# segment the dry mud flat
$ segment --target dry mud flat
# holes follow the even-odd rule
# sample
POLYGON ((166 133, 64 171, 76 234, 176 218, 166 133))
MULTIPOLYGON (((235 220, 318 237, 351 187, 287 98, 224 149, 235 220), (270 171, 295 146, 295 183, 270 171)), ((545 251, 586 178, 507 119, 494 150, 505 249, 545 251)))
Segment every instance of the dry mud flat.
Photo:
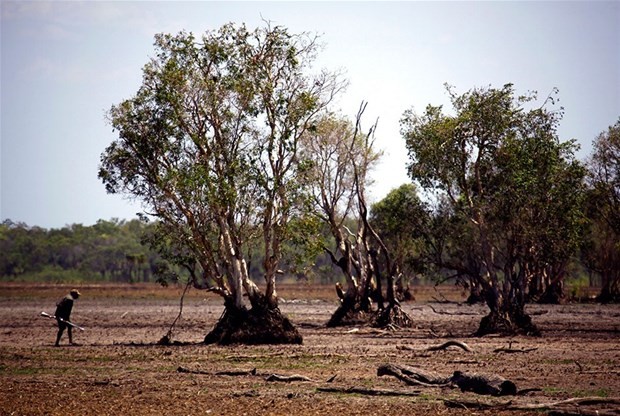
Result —
POLYGON ((40 311, 53 312, 55 301, 71 288, 67 287, 0 284, 0 415, 310 415, 455 415, 470 414, 487 415, 596 414, 620 415, 620 305, 574 304, 555 306, 531 305, 528 310, 543 333, 543 337, 471 337, 486 309, 482 306, 461 306, 461 294, 446 287, 440 292, 453 302, 436 302, 440 295, 431 289, 417 289, 417 301, 403 305, 415 322, 414 328, 391 331, 380 331, 364 327, 331 329, 324 326, 337 304, 331 287, 289 286, 281 288, 282 310, 298 325, 304 338, 303 345, 271 346, 206 346, 199 343, 223 311, 220 299, 195 291, 185 298, 183 316, 174 337, 184 345, 166 346, 153 345, 164 335, 178 312, 180 289, 150 285, 122 286, 80 286, 83 296, 76 304, 71 318, 87 330, 73 333, 78 346, 54 348, 55 323, 39 316, 40 311), (540 389, 521 396, 489 397, 446 387, 409 386, 391 376, 377 377, 377 367, 387 363, 410 366, 448 376, 456 370, 498 375, 514 381, 519 389, 540 389), (453 347, 436 351, 426 350, 450 340, 467 343, 472 352, 453 347), (268 381, 271 374, 284 377, 301 376, 306 381, 268 381), (561 402, 553 411, 533 407, 561 402), (366 394, 385 390, 397 395, 374 396, 366 394))

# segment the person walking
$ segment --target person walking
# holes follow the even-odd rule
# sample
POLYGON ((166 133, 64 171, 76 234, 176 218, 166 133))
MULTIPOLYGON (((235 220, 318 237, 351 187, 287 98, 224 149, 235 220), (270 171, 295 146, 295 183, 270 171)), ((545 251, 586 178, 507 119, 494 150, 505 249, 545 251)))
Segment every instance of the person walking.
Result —
POLYGON ((72 330, 72 326, 67 323, 70 319, 70 315, 73 307, 74 301, 80 297, 80 292, 76 289, 72 289, 68 295, 67 295, 58 302, 56 306, 55 316, 58 324, 58 331, 55 344, 58 348, 60 344, 60 340, 65 329, 67 329, 68 336, 70 345, 73 345, 72 330))

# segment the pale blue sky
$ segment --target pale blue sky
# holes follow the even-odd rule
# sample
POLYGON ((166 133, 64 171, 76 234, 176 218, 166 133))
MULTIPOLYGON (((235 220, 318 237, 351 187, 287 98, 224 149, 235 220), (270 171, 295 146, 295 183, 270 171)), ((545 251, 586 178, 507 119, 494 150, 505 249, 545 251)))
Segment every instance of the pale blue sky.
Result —
POLYGON ((565 114, 559 133, 563 141, 574 137, 583 145, 579 157, 583 159, 590 153, 592 139, 620 117, 620 2, 559 2, 254 2, 36 2, 1 1, 1 77, 0 218, 56 229, 72 223, 93 224, 99 219, 133 218, 141 205, 107 193, 97 177, 100 154, 115 137, 104 115, 112 105, 132 96, 141 84, 141 69, 152 53, 153 34, 160 32, 176 32, 183 29, 197 33, 221 27, 226 22, 246 23, 251 29, 261 24, 262 17, 296 32, 309 31, 321 34, 325 47, 316 66, 331 69, 345 69, 350 85, 338 104, 342 112, 354 116, 362 99, 368 101, 366 124, 379 117, 378 146, 386 152, 382 163, 375 173, 374 201, 408 180, 405 171, 407 157, 398 122, 404 110, 412 107, 421 112, 427 104, 446 104, 445 81, 462 93, 473 87, 513 83, 520 94, 536 89, 543 99, 556 86, 565 114))

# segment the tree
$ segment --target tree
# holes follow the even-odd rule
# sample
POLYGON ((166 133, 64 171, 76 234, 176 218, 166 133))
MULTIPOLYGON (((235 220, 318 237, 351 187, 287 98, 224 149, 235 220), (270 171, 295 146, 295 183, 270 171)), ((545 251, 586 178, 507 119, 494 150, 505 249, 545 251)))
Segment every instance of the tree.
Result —
POLYGON ((428 106, 422 116, 408 110, 402 118, 402 131, 410 155, 409 174, 424 187, 439 192, 447 198, 455 215, 463 217, 471 226, 466 227, 473 260, 460 263, 476 266, 466 268, 480 288, 491 312, 480 322, 479 335, 493 332, 539 334, 538 330, 524 310, 529 284, 558 255, 559 267, 574 251, 580 224, 578 213, 581 207, 570 205, 579 201, 582 187, 583 169, 573 156, 575 146, 572 142, 560 143, 556 131, 562 112, 546 109, 549 103, 554 104, 553 94, 538 108, 533 106, 536 94, 516 98, 512 84, 507 84, 502 89, 487 88, 471 90, 459 97, 447 86, 455 115, 444 115, 442 107, 428 106), (567 235, 571 237, 568 241, 562 239, 567 235))
POLYGON ((602 279, 602 287, 598 299, 603 302, 620 302, 620 118, 615 125, 609 127, 607 131, 602 133, 594 140, 592 153, 589 159, 588 168, 588 180, 590 189, 588 195, 588 211, 591 222, 590 229, 590 237, 585 252, 586 264, 600 275, 602 279))
POLYGON ((384 199, 372 205, 370 213, 370 221, 373 226, 391 253, 397 268, 397 295, 400 300, 414 298, 409 289, 409 280, 416 275, 424 272, 426 260, 424 258, 424 236, 428 227, 429 215, 427 206, 420 200, 415 184, 404 184, 389 193, 384 199))
POLYGON ((99 175, 109 192, 122 192, 141 200, 150 214, 159 220, 158 234, 180 255, 178 263, 187 270, 196 286, 203 287, 222 296, 226 312, 204 341, 225 343, 236 342, 266 343, 301 342, 301 336, 277 308, 276 275, 282 255, 282 243, 289 230, 289 221, 299 208, 303 196, 298 185, 299 169, 305 162, 299 158, 299 139, 344 85, 338 74, 323 72, 315 76, 306 75, 317 52, 316 36, 290 34, 285 28, 268 26, 252 31, 228 24, 197 39, 193 34, 157 35, 155 39, 156 56, 143 68, 143 83, 135 96, 111 108, 109 119, 120 137, 103 152, 99 175), (263 247, 264 292, 249 278, 247 252, 255 246, 263 247), (242 298, 246 294, 252 308, 247 308, 242 298))
POLYGON ((328 322, 328 326, 370 322, 377 326, 385 327, 393 324, 401 326, 408 325, 412 322, 400 308, 394 293, 394 277, 396 270, 391 260, 389 251, 369 221, 369 212, 365 196, 367 186, 371 183, 370 172, 380 157, 380 153, 374 150, 374 134, 376 122, 367 134, 361 132, 360 123, 366 104, 362 104, 358 113, 355 125, 343 118, 330 114, 317 123, 317 128, 310 131, 303 137, 304 154, 313 156, 306 172, 306 179, 310 192, 313 210, 321 221, 328 226, 335 242, 333 249, 324 243, 324 250, 345 277, 346 285, 344 290, 338 282, 337 290, 341 303, 328 322), (387 283, 385 298, 382 292, 382 274, 387 283), (378 310, 373 310, 372 301, 377 303, 378 310))

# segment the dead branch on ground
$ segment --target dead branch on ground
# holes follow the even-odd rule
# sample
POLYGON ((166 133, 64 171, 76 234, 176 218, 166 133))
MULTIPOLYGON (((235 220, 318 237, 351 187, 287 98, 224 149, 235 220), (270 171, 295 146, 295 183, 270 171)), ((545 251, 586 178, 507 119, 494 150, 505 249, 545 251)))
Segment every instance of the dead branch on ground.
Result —
POLYGON ((583 397, 581 398, 572 398, 555 402, 526 404, 518 404, 511 401, 491 403, 490 402, 462 400, 445 399, 444 403, 447 407, 469 409, 487 410, 491 409, 500 410, 528 411, 529 410, 546 410, 551 411, 549 414, 566 416, 571 415, 617 415, 617 413, 605 412, 606 409, 590 410, 581 408, 580 406, 595 405, 620 405, 620 398, 583 397), (573 406, 572 408, 566 406, 573 406))
POLYGON ((219 376, 223 375, 228 376, 245 376, 249 375, 254 376, 259 375, 256 368, 249 370, 239 370, 223 371, 213 372, 201 370, 197 370, 185 368, 181 366, 177 368, 177 372, 184 373, 194 374, 209 375, 214 375, 219 376))
POLYGON ((319 387, 316 391, 323 392, 331 393, 348 394, 357 394, 373 396, 418 396, 420 393, 420 391, 401 391, 381 389, 370 389, 350 387, 351 388, 325 387, 319 387))
POLYGON ((492 352, 497 353, 526 353, 530 352, 535 351, 539 348, 536 347, 530 348, 517 349, 507 348, 500 347, 502 348, 497 348, 492 352))
POLYGON ((267 381, 271 382, 275 381, 282 382, 305 381, 312 381, 311 379, 305 376, 299 375, 291 375, 289 376, 276 374, 272 374, 266 378, 264 379, 267 381))
POLYGON ((386 364, 378 367, 377 374, 378 376, 389 375, 393 376, 409 385, 429 387, 442 387, 451 385, 449 378, 444 378, 432 372, 428 372, 411 366, 401 365, 386 364))
POLYGON ((451 312, 439 310, 436 310, 431 304, 425 306, 429 307, 435 314, 445 315, 456 316, 467 316, 465 315, 478 316, 482 314, 478 312, 465 312, 461 311, 457 312, 451 312))
POLYGON ((474 352, 466 343, 454 340, 450 340, 439 345, 433 346, 428 347, 424 349, 418 349, 405 345, 398 345, 396 348, 400 350, 415 351, 421 351, 426 352, 444 350, 451 346, 458 347, 462 349, 467 352, 474 352))

